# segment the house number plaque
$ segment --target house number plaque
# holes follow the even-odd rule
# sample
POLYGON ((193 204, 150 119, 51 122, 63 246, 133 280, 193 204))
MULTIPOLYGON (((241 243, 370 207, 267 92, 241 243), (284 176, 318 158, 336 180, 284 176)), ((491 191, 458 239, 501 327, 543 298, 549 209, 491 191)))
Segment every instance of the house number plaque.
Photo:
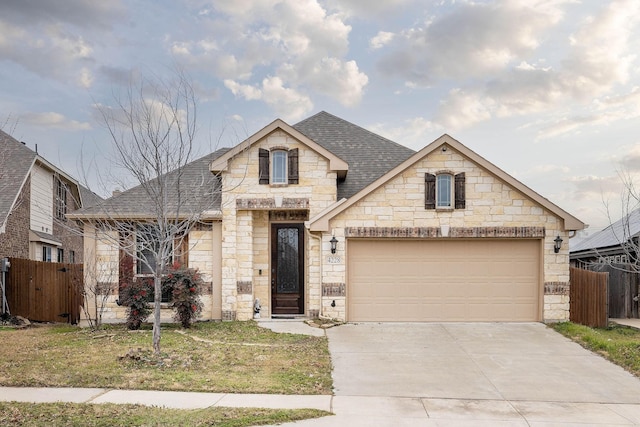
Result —
POLYGON ((327 262, 330 264, 336 264, 341 263, 341 257, 337 256, 330 256, 327 258, 327 262))

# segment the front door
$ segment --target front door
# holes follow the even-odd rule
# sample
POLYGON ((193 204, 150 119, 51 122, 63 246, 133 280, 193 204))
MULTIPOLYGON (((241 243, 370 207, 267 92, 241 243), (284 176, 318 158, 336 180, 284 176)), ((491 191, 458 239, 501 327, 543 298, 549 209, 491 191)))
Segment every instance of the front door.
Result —
POLYGON ((303 224, 272 224, 271 231, 271 290, 272 314, 277 315, 285 314, 289 315, 304 314, 304 229, 303 224))

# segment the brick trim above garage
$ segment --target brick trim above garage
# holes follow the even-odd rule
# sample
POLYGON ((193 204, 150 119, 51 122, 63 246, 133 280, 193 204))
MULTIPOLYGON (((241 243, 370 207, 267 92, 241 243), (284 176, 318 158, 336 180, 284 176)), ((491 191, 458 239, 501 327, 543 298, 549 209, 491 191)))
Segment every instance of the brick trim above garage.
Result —
MULTIPOLYGON (((439 238, 444 237, 440 227, 347 227, 345 230, 345 237, 358 238, 439 238)), ((452 227, 449 231, 448 238, 545 238, 545 227, 452 227)))
POLYGON ((441 237, 440 228, 438 227, 347 227, 345 230, 345 237, 362 237, 391 238, 432 238, 441 237))
POLYGON ((449 236, 453 238, 545 238, 545 227, 452 227, 450 231, 449 236))

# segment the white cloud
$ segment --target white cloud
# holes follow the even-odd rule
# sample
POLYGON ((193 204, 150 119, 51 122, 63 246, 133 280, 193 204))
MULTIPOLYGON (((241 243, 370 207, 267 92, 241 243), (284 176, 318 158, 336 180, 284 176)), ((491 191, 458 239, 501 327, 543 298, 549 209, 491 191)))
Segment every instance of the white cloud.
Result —
POLYGON ((503 70, 515 62, 520 63, 539 46, 546 31, 562 19, 561 2, 546 3, 546 7, 535 7, 528 3, 515 0, 504 0, 487 3, 476 3, 472 2, 455 4, 450 12, 442 16, 431 16, 420 26, 408 29, 395 37, 394 49, 379 62, 379 67, 382 72, 391 76, 399 76, 420 85, 427 85, 440 78, 454 78, 461 79, 490 75, 503 70))
POLYGON ((78 85, 84 88, 89 88, 93 82, 94 78, 91 72, 88 68, 85 67, 80 70, 80 74, 78 78, 78 85))
POLYGON ((433 141, 434 137, 434 133, 441 133, 441 127, 434 123, 422 117, 417 117, 403 121, 402 126, 394 127, 389 127, 380 123, 370 126, 369 130, 401 144, 417 150, 421 149, 429 143, 433 141))
POLYGON ((240 84, 227 78, 224 82, 225 86, 236 96, 242 97, 247 100, 258 100, 262 98, 262 94, 261 90, 257 88, 250 85, 246 85, 240 84))
POLYGON ((182 40, 172 40, 168 47, 171 52, 190 65, 212 71, 220 78, 225 79, 225 86, 248 99, 258 99, 257 88, 264 88, 265 76, 277 77, 282 83, 282 87, 294 91, 302 99, 301 93, 315 93, 333 98, 345 106, 355 106, 361 99, 369 79, 355 61, 348 58, 350 26, 345 23, 342 14, 329 12, 316 0, 271 0, 250 2, 225 1, 217 2, 201 16, 210 31, 206 39, 182 40), (241 81, 245 87, 238 86, 241 81))
POLYGON ((297 120, 301 118, 313 108, 313 104, 308 96, 302 94, 294 89, 285 87, 283 80, 276 76, 264 78, 260 87, 249 85, 240 84, 232 80, 225 80, 224 85, 236 96, 241 97, 247 100, 261 100, 273 108, 279 116, 286 120, 297 120))
POLYGON ((286 120, 298 120, 305 116, 313 107, 311 100, 306 96, 292 89, 284 87, 281 79, 277 77, 270 77, 263 80, 263 85, 264 101, 271 106, 286 120))
POLYGON ((383 31, 379 31, 378 34, 371 39, 369 44, 372 49, 379 49, 383 47, 392 41, 396 34, 389 32, 383 31))
POLYGON ((454 89, 449 93, 447 98, 442 102, 439 110, 434 121, 448 130, 455 131, 489 119, 491 116, 491 108, 493 107, 489 99, 483 98, 481 94, 474 92, 469 92, 459 89, 454 89))
POLYGON ((45 112, 43 113, 26 113, 19 116, 19 121, 31 125, 49 128, 71 131, 86 130, 91 129, 91 125, 86 122, 81 122, 69 119, 60 113, 52 112, 45 112))
POLYGON ((43 3, 26 1, 4 2, 0 19, 0 60, 15 63, 44 78, 51 78, 64 82, 75 82, 81 87, 87 88, 91 83, 89 66, 95 62, 94 42, 90 39, 97 35, 96 39, 104 43, 104 36, 123 15, 124 11, 122 3, 118 0, 111 2, 96 2, 89 0, 71 0, 63 2, 49 1, 43 3), (77 79, 69 79, 69 75, 78 75, 77 79))

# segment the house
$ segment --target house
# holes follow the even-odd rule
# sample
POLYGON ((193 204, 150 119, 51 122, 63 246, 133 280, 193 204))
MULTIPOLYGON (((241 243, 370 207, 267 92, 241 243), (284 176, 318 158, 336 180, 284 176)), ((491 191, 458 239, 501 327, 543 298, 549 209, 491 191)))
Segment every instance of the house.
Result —
POLYGON ((93 203, 100 198, 81 185, 76 180, 32 150, 6 133, 0 130, 0 258, 11 257, 51 262, 83 263, 83 242, 81 229, 73 222, 67 220, 66 214, 88 203, 93 203))
POLYGON ((570 261, 571 265, 581 268, 587 268, 594 264, 622 264, 637 263, 640 231, 640 208, 631 212, 602 230, 580 241, 574 245, 572 244, 570 250, 570 261))
MULTIPOLYGON (((448 135, 441 136, 417 152, 323 111, 292 126, 278 119, 231 149, 218 151, 185 167, 199 171, 207 162, 212 176, 203 185, 220 189, 217 205, 188 234, 188 247, 183 260, 191 267, 198 268, 209 285, 205 297, 204 319, 245 320, 253 318, 256 299, 261 303, 261 317, 324 316, 351 321, 559 321, 569 319, 569 251, 566 243, 571 232, 585 228, 583 223, 448 135)), ((109 272, 104 284, 117 289, 120 250, 112 241, 102 239, 88 223, 103 218, 97 207, 77 211, 72 217, 85 223, 85 267, 109 272)), ((113 211, 123 212, 123 217, 140 218, 140 188, 133 188, 107 201, 113 211)), ((117 290, 102 319, 115 322, 124 318, 124 308, 116 306, 117 290)))

